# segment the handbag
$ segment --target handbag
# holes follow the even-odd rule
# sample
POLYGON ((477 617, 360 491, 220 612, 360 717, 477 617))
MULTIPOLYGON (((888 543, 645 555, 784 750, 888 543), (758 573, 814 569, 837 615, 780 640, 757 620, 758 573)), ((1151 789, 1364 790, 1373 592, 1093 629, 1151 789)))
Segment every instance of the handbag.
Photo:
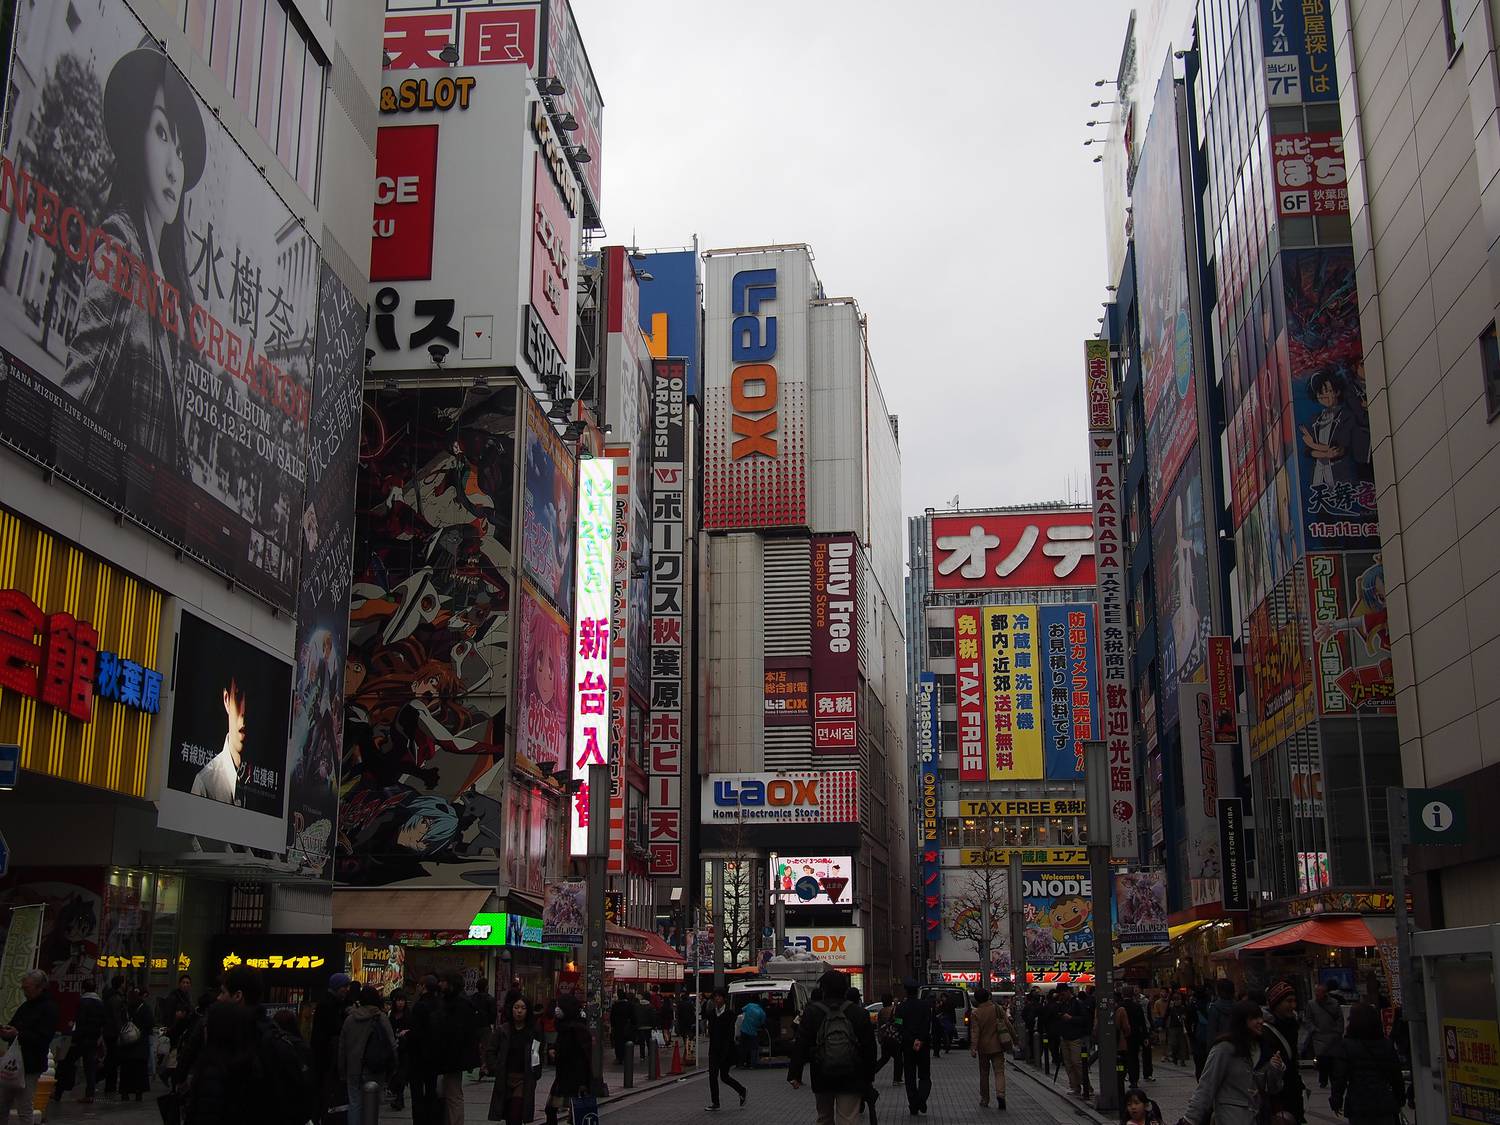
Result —
POLYGON ((581 1095, 572 1100, 571 1105, 572 1125, 599 1125, 597 1098, 591 1095, 581 1095))
POLYGON ((542 1064, 541 1059, 541 1047, 540 1042, 536 1039, 532 1039, 530 1046, 530 1066, 532 1070, 539 1070, 542 1064))
POLYGON ((133 1020, 127 1019, 119 1032, 117 1043, 122 1046, 130 1046, 140 1041, 141 1037, 140 1029, 133 1020))
POLYGON ((0 1058, 0 1089, 24 1090, 26 1084, 24 1064, 18 1037, 12 1041, 4 1056, 0 1058))

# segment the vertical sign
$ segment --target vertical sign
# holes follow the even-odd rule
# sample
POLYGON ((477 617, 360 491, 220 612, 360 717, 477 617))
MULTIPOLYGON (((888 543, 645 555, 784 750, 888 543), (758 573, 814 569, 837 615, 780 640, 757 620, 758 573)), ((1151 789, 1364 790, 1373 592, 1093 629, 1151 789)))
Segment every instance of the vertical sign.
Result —
POLYGON ((647 736, 649 760, 648 829, 649 871, 652 876, 679 876, 683 841, 683 704, 685 517, 684 488, 686 363, 679 358, 653 360, 653 394, 651 530, 650 712, 647 736))
POLYGON ((984 669, 981 647, 981 611, 976 608, 956 608, 954 613, 956 672, 959 778, 963 781, 980 781, 987 779, 985 734, 984 669))
POLYGON ((1094 536, 1099 598, 1099 654, 1102 736, 1107 741, 1110 773, 1112 857, 1119 862, 1138 858, 1135 776, 1130 715, 1130 690, 1125 603, 1126 583, 1120 503, 1119 465, 1108 341, 1092 339, 1085 342, 1091 480, 1094 511, 1094 536))
POLYGON ((858 668, 857 638, 856 539, 849 534, 815 536, 812 545, 812 625, 813 751, 845 753, 857 750, 857 712, 858 668))
POLYGON ((1038 608, 1033 604, 984 609, 985 670, 990 688, 988 718, 990 753, 988 775, 991 780, 1039 779, 1043 776, 1042 734, 1039 718, 1043 671, 1034 646, 1038 608))
POLYGON ((1048 780, 1081 780, 1084 776, 1084 744, 1095 739, 1098 727, 1096 711, 1097 679, 1095 609, 1092 604, 1039 605, 1037 643, 1042 689, 1041 725, 1043 730, 1045 775, 1048 780))
POLYGON ((570 820, 570 855, 579 856, 587 852, 589 795, 588 772, 590 765, 607 765, 610 760, 610 614, 612 587, 614 529, 612 515, 615 467, 609 458, 593 458, 580 461, 575 598, 577 617, 573 665, 572 776, 578 787, 570 820))
POLYGON ((935 675, 922 672, 915 687, 916 746, 920 775, 920 794, 921 830, 919 842, 924 928, 929 947, 941 939, 942 908, 941 881, 941 842, 939 838, 938 745, 939 715, 935 675))
POLYGON ((1208 680, 1211 712, 1215 742, 1232 744, 1238 741, 1235 682, 1231 638, 1224 636, 1211 636, 1209 640, 1208 659, 1208 680))
POLYGON ((629 756, 629 691, 628 668, 630 556, 629 534, 632 514, 630 448, 618 447, 607 450, 614 466, 613 515, 613 544, 610 631, 610 721, 611 743, 616 749, 610 760, 611 791, 609 805, 609 849, 607 871, 611 874, 623 874, 625 869, 626 825, 625 759, 629 756))
POLYGON ((1219 832, 1220 856, 1222 866, 1221 903, 1225 910, 1244 911, 1250 908, 1247 877, 1243 817, 1243 800, 1239 798, 1219 798, 1217 808, 1219 832))

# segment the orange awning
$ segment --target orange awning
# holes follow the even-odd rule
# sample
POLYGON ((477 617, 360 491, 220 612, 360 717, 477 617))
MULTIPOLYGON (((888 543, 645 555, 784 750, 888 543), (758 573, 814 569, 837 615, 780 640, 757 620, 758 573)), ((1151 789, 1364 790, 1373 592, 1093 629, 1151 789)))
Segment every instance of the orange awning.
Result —
POLYGON ((1293 924, 1237 947, 1236 953, 1279 948, 1300 943, 1339 948, 1375 947, 1381 942, 1362 915, 1333 917, 1315 917, 1293 924))

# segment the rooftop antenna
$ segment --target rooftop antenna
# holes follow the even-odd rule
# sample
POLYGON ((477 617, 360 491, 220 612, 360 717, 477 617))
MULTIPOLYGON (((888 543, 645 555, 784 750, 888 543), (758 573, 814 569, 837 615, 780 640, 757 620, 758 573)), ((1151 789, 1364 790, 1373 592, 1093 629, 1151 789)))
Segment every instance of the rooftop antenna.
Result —
POLYGON ((959 495, 955 494, 950 503, 952 510, 956 512, 960 510, 959 495))

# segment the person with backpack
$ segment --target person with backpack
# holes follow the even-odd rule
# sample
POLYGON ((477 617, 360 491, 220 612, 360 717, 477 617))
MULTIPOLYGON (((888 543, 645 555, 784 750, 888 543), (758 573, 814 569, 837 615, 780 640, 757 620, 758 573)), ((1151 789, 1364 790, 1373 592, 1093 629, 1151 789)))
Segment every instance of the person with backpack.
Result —
POLYGON ((1009 1014, 995 1002, 987 990, 979 989, 975 994, 975 1005, 970 1016, 970 1056, 979 1059, 980 1077, 980 1107, 987 1108, 989 1103, 991 1071, 994 1075, 997 1109, 1006 1110, 1006 1087, 1005 1056, 1014 1047, 1016 1040, 1016 1028, 1009 1014))
POLYGON ((914 1114, 925 1114, 932 1084, 930 1074, 932 1041, 937 1026, 931 1002, 920 995, 918 982, 911 976, 902 981, 903 1000, 896 1010, 895 1021, 900 1029, 903 1055, 902 1063, 910 1112, 914 1114))
MULTIPOLYGON (((267 1093, 263 1086, 264 1073, 256 1060, 259 1041, 256 1013, 243 1005, 215 1001, 203 1015, 203 1043, 188 1053, 191 1061, 184 1061, 177 1092, 182 1125, 260 1125, 263 1100, 267 1093)), ((191 1038, 195 1033, 188 1031, 186 1038, 191 1038)))
POLYGON ((1277 1052, 1262 1065, 1256 1065, 1256 1058, 1262 1047, 1263 1013, 1257 1004, 1246 1001, 1231 1006, 1227 1031, 1209 1052, 1201 1078, 1178 1125, 1249 1125, 1256 1125, 1260 1118, 1259 1110, 1268 1096, 1280 1090, 1288 1065, 1295 1066, 1295 1058, 1290 1063, 1277 1052))
POLYGON ((735 1031, 736 1015, 729 1006, 727 992, 720 988, 713 991, 707 1022, 709 1059, 708 1064, 711 1103, 705 1109, 713 1112, 720 1108, 720 1080, 738 1094, 740 1106, 745 1106, 748 1096, 746 1088, 729 1074, 735 1060, 736 1035, 735 1031))
POLYGON ((206 1114, 199 1119, 193 1102, 201 1097, 213 1101, 230 1096, 250 1111, 246 1120, 261 1125, 304 1125, 311 1120, 319 1120, 322 1111, 312 1053, 307 1043, 277 1026, 261 1008, 262 986, 259 971, 244 965, 231 968, 222 979, 218 1002, 209 1006, 204 1017, 205 1032, 201 1048, 184 1056, 182 1064, 187 1079, 178 1092, 187 1108, 189 1121, 200 1120, 210 1125, 214 1119, 206 1114), (253 1039, 247 1085, 224 1083, 217 1070, 226 1063, 239 1068, 235 1074, 245 1075, 243 1044, 247 1013, 253 1039), (210 1040, 218 1040, 219 1051, 209 1051, 210 1040), (225 1015, 226 1008, 240 1009, 232 1015, 225 1015))
POLYGON ((788 1081, 794 1090, 801 1087, 804 1067, 810 1063, 810 1081, 815 1097, 819 1125, 854 1125, 871 1088, 877 1053, 874 1028, 863 1009, 849 1000, 850 980, 847 974, 831 968, 820 977, 821 1000, 810 1004, 803 1012, 789 1062, 788 1081))
POLYGON ((744 1006, 739 1015, 737 1033, 741 1068, 753 1069, 758 1066, 760 1033, 767 1020, 765 1009, 752 999, 744 1006))
POLYGON ((330 975, 325 995, 316 1003, 310 1035, 310 1044, 319 1091, 325 1108, 343 1103, 344 1093, 337 1071, 337 1049, 341 1030, 350 1005, 351 979, 347 973, 337 972, 330 975))
POLYGON ((355 1003, 349 1010, 340 1032, 336 1054, 336 1066, 339 1079, 344 1083, 348 1104, 347 1125, 363 1125, 363 1088, 366 1081, 373 1081, 382 1087, 396 1069, 397 1045, 394 1031, 382 1005, 382 997, 376 988, 365 986, 357 994, 355 1003))
POLYGON ((1306 1086, 1297 1063, 1301 1021, 1297 1012, 1297 995, 1294 985, 1284 980, 1277 980, 1266 993, 1262 1045, 1262 1064, 1277 1054, 1289 1064, 1282 1085, 1267 1098, 1266 1117, 1272 1118, 1281 1113, 1289 1114, 1293 1121, 1300 1123, 1306 1120, 1305 1106, 1306 1086))
POLYGON ((1393 1043, 1384 1036, 1379 1012, 1371 1005, 1361 1002, 1351 1006, 1347 1027, 1342 1039, 1325 1051, 1331 1079, 1330 1105, 1335 1113, 1348 1118, 1351 1125, 1395 1125, 1407 1092, 1401 1059, 1393 1043))
POLYGON ((529 1002, 518 990, 506 994, 504 1005, 490 1042, 490 1052, 486 1062, 488 1069, 496 1078, 487 1116, 489 1121, 503 1121, 510 1125, 523 1125, 534 1117, 536 1083, 541 1069, 541 1038, 529 1002))

